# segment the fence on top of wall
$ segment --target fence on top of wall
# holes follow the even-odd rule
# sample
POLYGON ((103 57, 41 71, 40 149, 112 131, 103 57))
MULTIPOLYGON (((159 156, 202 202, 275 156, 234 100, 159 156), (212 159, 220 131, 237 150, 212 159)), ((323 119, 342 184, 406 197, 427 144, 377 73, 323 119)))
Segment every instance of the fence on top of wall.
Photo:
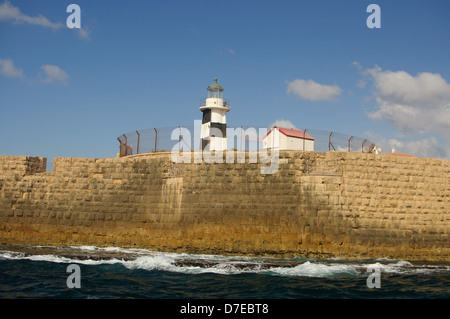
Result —
MULTIPOLYGON (((153 128, 133 131, 123 134, 117 138, 119 142, 119 157, 125 156, 163 151, 182 150, 201 150, 201 124, 197 125, 153 128)), ((304 128, 297 130, 314 138, 314 151, 321 152, 333 151, 362 152, 366 153, 373 152, 375 148, 375 143, 365 138, 347 134, 331 131, 304 128)), ((226 132, 227 136, 227 145, 229 150, 235 149, 240 151, 249 150, 257 150, 263 148, 263 139, 271 129, 263 126, 235 126, 229 125, 226 132)))

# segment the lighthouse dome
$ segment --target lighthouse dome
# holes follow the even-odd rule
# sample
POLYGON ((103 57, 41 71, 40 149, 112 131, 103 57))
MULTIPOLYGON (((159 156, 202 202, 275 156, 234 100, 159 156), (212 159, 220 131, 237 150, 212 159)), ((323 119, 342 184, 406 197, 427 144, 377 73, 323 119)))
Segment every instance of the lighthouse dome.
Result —
POLYGON ((209 86, 208 86, 207 90, 209 91, 218 92, 223 92, 224 90, 217 82, 218 79, 216 77, 214 80, 214 83, 209 86))

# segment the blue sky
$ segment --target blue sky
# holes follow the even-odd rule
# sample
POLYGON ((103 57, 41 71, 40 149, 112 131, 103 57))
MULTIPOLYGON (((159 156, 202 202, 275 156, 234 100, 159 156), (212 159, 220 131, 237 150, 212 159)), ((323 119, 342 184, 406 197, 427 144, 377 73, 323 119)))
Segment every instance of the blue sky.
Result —
POLYGON ((206 88, 217 76, 233 109, 227 114, 228 124, 266 126, 278 121, 289 121, 297 127, 330 130, 371 139, 385 152, 396 151, 423 157, 450 158, 450 1, 359 1, 355 0, 333 1, 112 1, 0 0, 0 154, 54 157, 114 157, 118 150, 117 137, 123 133, 145 128, 185 125, 193 125, 194 119, 200 119, 199 101, 206 96, 206 88), (66 7, 73 2, 81 7, 81 29, 68 29, 66 7), (366 24, 368 4, 377 3, 381 10, 381 28, 369 29, 366 24))

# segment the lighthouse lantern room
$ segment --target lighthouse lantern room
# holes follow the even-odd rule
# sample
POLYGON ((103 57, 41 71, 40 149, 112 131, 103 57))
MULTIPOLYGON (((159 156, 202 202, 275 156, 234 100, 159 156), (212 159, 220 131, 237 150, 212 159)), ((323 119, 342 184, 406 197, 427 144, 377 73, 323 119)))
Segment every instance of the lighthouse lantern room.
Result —
POLYGON ((202 100, 200 108, 203 114, 202 120, 201 137, 201 144, 202 150, 209 150, 222 151, 227 149, 226 124, 226 112, 230 112, 229 102, 223 98, 223 93, 224 89, 217 83, 217 78, 215 78, 213 83, 207 89, 207 98, 202 100))

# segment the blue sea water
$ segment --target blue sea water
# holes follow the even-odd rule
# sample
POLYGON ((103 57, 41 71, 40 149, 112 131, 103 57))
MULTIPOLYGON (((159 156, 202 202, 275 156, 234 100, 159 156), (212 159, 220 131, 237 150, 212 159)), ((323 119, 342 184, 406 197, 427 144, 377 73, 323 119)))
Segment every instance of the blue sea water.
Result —
POLYGON ((58 248, 36 246, 32 247, 0 246, 0 299, 181 299, 199 300, 228 299, 252 300, 295 299, 389 299, 393 298, 422 299, 450 299, 450 265, 423 262, 415 263, 400 260, 378 259, 356 260, 291 258, 287 259, 165 253, 139 249, 103 248, 89 246, 58 248), (368 276, 376 274, 367 270, 372 268, 378 268, 379 287, 368 288, 368 276), (68 282, 73 282, 74 275, 78 275, 81 288, 68 288, 68 282), (76 264, 79 268, 79 274, 68 271, 68 266, 76 264))

